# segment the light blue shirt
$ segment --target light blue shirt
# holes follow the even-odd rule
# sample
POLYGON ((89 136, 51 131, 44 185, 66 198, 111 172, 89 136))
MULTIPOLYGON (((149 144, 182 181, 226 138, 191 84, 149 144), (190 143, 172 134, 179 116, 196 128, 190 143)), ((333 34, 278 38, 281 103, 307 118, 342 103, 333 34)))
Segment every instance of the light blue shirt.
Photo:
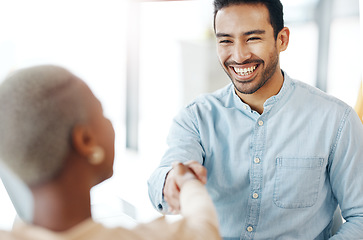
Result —
POLYGON ((179 113, 173 121, 167 141, 169 147, 162 159, 160 165, 149 179, 149 196, 155 208, 165 212, 168 207, 163 198, 162 191, 166 175, 172 162, 177 160, 183 162, 195 159, 207 168, 207 189, 217 209, 222 237, 229 239, 328 239, 331 234, 332 217, 338 203, 346 221, 332 239, 363 239, 363 126, 358 116, 351 107, 339 100, 317 89, 284 75, 284 85, 278 94, 268 99, 264 104, 264 111, 261 115, 254 111, 237 96, 232 84, 212 94, 207 94, 198 98, 179 113))

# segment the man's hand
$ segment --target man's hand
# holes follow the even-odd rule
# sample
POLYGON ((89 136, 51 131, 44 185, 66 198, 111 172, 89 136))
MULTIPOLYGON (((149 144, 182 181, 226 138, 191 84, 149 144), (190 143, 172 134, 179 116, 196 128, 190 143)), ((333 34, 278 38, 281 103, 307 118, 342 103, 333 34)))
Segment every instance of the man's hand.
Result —
POLYGON ((175 213, 180 213, 180 203, 179 199, 180 191, 185 182, 192 179, 196 179, 200 180, 204 184, 206 184, 207 178, 207 171, 204 166, 202 166, 199 162, 195 161, 190 161, 184 164, 180 163, 174 163, 172 168, 167 175, 166 178, 163 191, 164 198, 170 206, 169 211, 175 213))

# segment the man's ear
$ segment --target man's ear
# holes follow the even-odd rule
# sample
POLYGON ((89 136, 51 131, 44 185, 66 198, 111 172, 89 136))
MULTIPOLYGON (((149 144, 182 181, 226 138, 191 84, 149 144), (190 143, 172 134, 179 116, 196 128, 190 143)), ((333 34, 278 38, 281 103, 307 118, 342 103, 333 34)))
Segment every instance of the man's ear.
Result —
POLYGON ((279 32, 279 33, 277 37, 277 46, 279 50, 279 52, 282 52, 286 50, 288 46, 289 42, 289 38, 290 34, 289 28, 285 27, 279 32))
POLYGON ((81 155, 86 157, 90 155, 92 153, 95 142, 94 134, 92 132, 87 126, 83 125, 76 125, 72 130, 72 142, 74 150, 81 155))

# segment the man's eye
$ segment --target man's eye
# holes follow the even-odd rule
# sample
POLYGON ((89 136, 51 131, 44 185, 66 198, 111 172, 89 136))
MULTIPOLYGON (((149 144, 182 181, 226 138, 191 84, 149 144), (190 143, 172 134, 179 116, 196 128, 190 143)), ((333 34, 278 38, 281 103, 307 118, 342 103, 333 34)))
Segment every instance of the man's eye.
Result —
POLYGON ((261 38, 257 37, 252 37, 247 40, 249 41, 254 41, 261 40, 261 38))
POLYGON ((231 41, 229 40, 220 40, 219 43, 226 44, 227 43, 231 43, 231 41))

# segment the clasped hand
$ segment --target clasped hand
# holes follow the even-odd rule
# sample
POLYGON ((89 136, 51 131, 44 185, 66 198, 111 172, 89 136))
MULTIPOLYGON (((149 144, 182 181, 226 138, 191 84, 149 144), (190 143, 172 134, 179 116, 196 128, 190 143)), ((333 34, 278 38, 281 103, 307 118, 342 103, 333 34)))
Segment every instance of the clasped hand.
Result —
POLYGON ((206 168, 196 161, 189 161, 184 164, 177 162, 173 163, 173 167, 168 173, 166 177, 164 186, 163 191, 165 201, 169 204, 169 212, 176 214, 180 213, 180 201, 179 199, 180 191, 186 182, 192 179, 196 179, 200 180, 205 185, 207 181, 207 172, 206 168))

